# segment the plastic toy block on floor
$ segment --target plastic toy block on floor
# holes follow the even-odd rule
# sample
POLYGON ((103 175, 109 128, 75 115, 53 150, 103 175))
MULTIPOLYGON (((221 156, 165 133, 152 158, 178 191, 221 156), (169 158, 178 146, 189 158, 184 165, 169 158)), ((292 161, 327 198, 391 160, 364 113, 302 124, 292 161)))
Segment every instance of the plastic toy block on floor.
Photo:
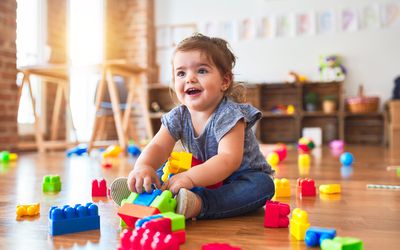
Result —
POLYGON ((16 153, 11 153, 8 151, 1 151, 0 154, 0 162, 6 163, 10 161, 15 161, 18 157, 16 153))
POLYGON ((265 206, 264 227, 276 228, 283 227, 288 227, 289 223, 289 219, 288 216, 290 212, 290 208, 289 205, 283 203, 271 201, 267 201, 265 206))
POLYGON ((170 212, 174 212, 177 204, 176 198, 175 200, 171 191, 167 190, 166 190, 162 192, 161 195, 157 196, 150 205, 152 207, 156 207, 161 213, 170 212))
POLYGON ((324 250, 363 250, 363 243, 360 239, 348 237, 336 237, 333 239, 328 239, 324 240, 321 244, 321 249, 324 250))
POLYGON ((310 224, 308 220, 308 216, 307 212, 298 208, 293 209, 292 218, 290 221, 290 225, 289 230, 290 228, 290 234, 294 236, 297 240, 304 240, 306 232, 306 231, 310 226, 310 224))
POLYGON ((177 239, 172 235, 159 232, 152 231, 148 229, 139 228, 132 231, 128 230, 123 231, 120 236, 120 245, 118 250, 133 250, 131 249, 140 250, 146 250, 150 249, 155 250, 179 250, 179 244, 177 239))
POLYGON ((83 145, 79 145, 71 149, 66 152, 67 157, 72 157, 70 156, 74 155, 80 156, 87 153, 87 147, 89 147, 85 144, 81 144, 83 145))
POLYGON ((137 197, 134 201, 134 204, 146 206, 150 206, 154 199, 162 193, 162 191, 158 189, 154 189, 151 193, 144 192, 140 194, 139 193, 137 197))
POLYGON ((108 147, 107 148, 103 153, 103 155, 102 153, 103 158, 114 157, 118 157, 119 155, 122 151, 121 147, 117 145, 112 145, 108 147))
POLYGON ((62 184, 59 175, 47 175, 43 177, 42 187, 42 191, 45 192, 60 192, 61 190, 62 184))
POLYGON ((312 179, 306 178, 304 179, 301 178, 297 179, 297 190, 298 194, 302 197, 307 196, 316 196, 316 190, 315 181, 312 179))
POLYGON ((107 180, 103 179, 98 180, 96 179, 92 181, 92 196, 95 197, 106 197, 107 195, 107 186, 106 181, 107 180))
POLYGON ((73 207, 66 205, 64 207, 60 208, 54 206, 50 208, 49 215, 49 234, 54 236, 59 235, 79 232, 98 229, 100 228, 100 219, 98 211, 98 206, 92 203, 88 203, 84 206, 77 204, 73 207))
POLYGON ((206 243, 208 244, 203 244, 201 249, 204 250, 241 250, 241 248, 239 247, 231 246, 230 244, 224 243, 206 243))
POLYGON ((38 203, 31 203, 33 204, 17 205, 16 210, 16 214, 18 219, 19 218, 25 216, 34 216, 40 214, 40 204, 38 203))
POLYGON ((122 200, 121 202, 121 206, 126 203, 134 204, 134 202, 138 196, 138 194, 134 192, 130 192, 132 193, 128 196, 128 198, 122 200))
POLYGON ((291 196, 290 185, 290 181, 285 178, 281 178, 283 179, 276 179, 274 180, 275 188, 275 197, 289 197, 291 196))
POLYGON ((308 247, 313 247, 320 246, 323 241, 327 239, 333 239, 336 235, 336 230, 334 229, 315 227, 310 227, 306 232, 305 238, 305 242, 308 247))
POLYGON ((329 184, 325 185, 321 185, 319 186, 319 190, 321 193, 328 194, 334 194, 341 193, 341 188, 340 184, 329 184))
POLYGON ((173 213, 175 212, 166 212, 168 213, 164 213, 160 214, 165 218, 167 218, 171 219, 172 225, 172 231, 184 230, 185 228, 185 219, 184 215, 173 213))
POLYGON ((310 166, 311 158, 309 154, 299 154, 298 157, 298 166, 302 166, 305 167, 310 166))
POLYGON ((160 213, 158 209, 157 208, 149 207, 144 206, 135 204, 125 203, 119 208, 117 213, 126 224, 128 226, 132 228, 135 226, 135 222, 139 219, 144 218, 144 217, 160 213))

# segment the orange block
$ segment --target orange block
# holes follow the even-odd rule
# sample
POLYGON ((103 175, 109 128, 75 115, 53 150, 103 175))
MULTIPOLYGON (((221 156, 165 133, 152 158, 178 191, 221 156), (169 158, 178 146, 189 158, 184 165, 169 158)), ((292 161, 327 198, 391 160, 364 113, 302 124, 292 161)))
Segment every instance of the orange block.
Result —
POLYGON ((124 205, 119 208, 117 213, 126 224, 128 226, 132 228, 134 228, 137 220, 151 215, 157 214, 161 213, 160 212, 157 208, 144 206, 135 204, 125 203, 124 205))

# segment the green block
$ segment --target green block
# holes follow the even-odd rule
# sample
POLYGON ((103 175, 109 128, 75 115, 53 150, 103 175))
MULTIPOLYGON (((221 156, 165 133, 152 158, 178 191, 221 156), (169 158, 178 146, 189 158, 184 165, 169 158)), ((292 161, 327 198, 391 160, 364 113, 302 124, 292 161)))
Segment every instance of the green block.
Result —
POLYGON ((61 191, 61 186, 62 186, 61 182, 60 177, 59 175, 47 175, 43 177, 42 187, 42 191, 45 192, 57 192, 61 191))
POLYGON ((1 151, 0 154, 0 162, 8 162, 10 159, 10 153, 7 151, 1 151))
POLYGON ((133 204, 136 199, 138 196, 138 194, 134 192, 130 192, 132 193, 128 196, 128 198, 122 200, 121 202, 121 206, 126 203, 128 203, 133 204))
POLYGON ((175 200, 171 191, 167 190, 166 190, 162 192, 161 195, 157 196, 150 205, 150 207, 156 207, 161 212, 159 213, 174 212, 177 204, 176 198, 175 200))
POLYGON ((165 213, 161 213, 161 217, 162 216, 166 218, 170 218, 171 220, 172 227, 172 231, 183 230, 185 229, 185 218, 183 215, 174 213, 175 212, 167 212, 165 213))
POLYGON ((326 239, 322 241, 321 245, 321 249, 324 250, 362 250, 363 248, 363 244, 361 240, 356 238, 346 237, 336 237, 333 239, 326 239))

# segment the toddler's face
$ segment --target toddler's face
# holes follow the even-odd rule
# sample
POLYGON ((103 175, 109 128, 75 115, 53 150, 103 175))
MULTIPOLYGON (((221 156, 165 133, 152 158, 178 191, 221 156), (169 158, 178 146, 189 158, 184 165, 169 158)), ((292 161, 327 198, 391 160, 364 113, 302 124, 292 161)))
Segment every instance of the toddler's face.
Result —
POLYGON ((204 54, 199 51, 186 51, 184 52, 180 51, 175 54, 173 62, 174 84, 174 88, 179 101, 183 104, 188 107, 189 110, 200 111, 210 111, 212 112, 219 103, 223 96, 225 90, 229 87, 229 82, 228 78, 222 76, 218 69, 204 54))

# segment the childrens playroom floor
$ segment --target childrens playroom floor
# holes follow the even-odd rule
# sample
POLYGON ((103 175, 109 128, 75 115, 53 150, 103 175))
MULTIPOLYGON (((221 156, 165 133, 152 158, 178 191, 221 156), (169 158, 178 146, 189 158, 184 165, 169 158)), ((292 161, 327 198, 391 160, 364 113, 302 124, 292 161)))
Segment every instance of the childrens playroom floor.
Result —
MULTIPOLYGON (((133 159, 118 159, 112 168, 106 170, 100 166, 100 157, 87 156, 66 158, 64 151, 40 155, 36 153, 20 154, 17 162, 0 165, 0 249, 117 249, 120 231, 116 205, 111 200, 103 199, 93 201, 99 204, 99 210, 101 218, 101 230, 52 237, 48 235, 47 215, 50 206, 91 202, 91 179, 104 177, 108 184, 116 177, 128 175, 133 159), (31 203, 40 201, 41 215, 16 221, 15 212, 17 203, 31 203), (62 184, 62 191, 52 195, 42 193, 41 186, 43 176, 49 174, 57 174, 61 176, 62 184)), ((365 249, 397 249, 400 245, 400 190, 367 189, 366 184, 400 185, 400 177, 396 175, 396 171, 386 171, 388 165, 400 165, 400 161, 392 158, 386 149, 379 147, 356 146, 346 148, 356 156, 353 168, 342 168, 338 159, 328 148, 314 149, 312 163, 309 171, 297 167, 297 153, 295 149, 290 150, 287 158, 279 167, 277 178, 289 178, 291 185, 292 197, 288 199, 280 199, 279 201, 290 204, 291 209, 299 207, 307 211, 312 226, 336 228, 338 236, 351 236, 363 240, 365 249), (299 199, 295 194, 296 179, 301 176, 306 176, 315 179, 317 185, 333 183, 341 183, 342 193, 338 195, 299 199)), ((265 249, 306 249, 304 241, 297 241, 290 235, 287 228, 275 229, 263 228, 264 210, 260 209, 250 214, 228 219, 187 221, 186 230, 187 241, 180 249, 201 249, 201 244, 213 242, 225 242, 248 250, 265 249)), ((263 151, 268 151, 269 147, 263 147, 263 151)))

